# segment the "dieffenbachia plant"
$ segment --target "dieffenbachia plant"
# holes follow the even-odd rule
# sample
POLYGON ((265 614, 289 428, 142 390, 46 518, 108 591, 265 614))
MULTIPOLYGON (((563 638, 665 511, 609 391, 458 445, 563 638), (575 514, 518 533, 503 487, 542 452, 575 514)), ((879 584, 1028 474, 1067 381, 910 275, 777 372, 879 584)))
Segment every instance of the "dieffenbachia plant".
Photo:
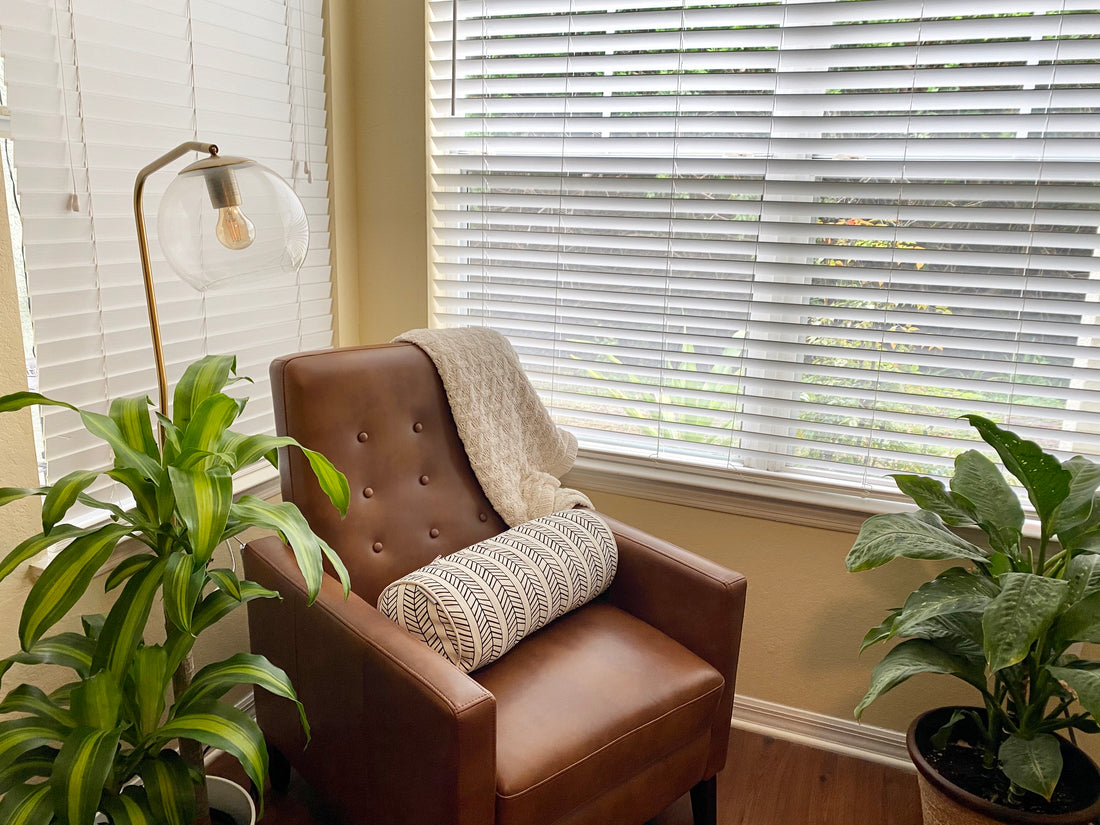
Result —
POLYGON ((30 391, 0 397, 0 413, 37 405, 63 406, 79 414, 85 428, 110 445, 115 460, 111 469, 72 472, 42 489, 0 488, 0 506, 30 496, 42 497, 42 531, 23 540, 0 561, 0 580, 43 551, 65 543, 27 593, 18 630, 20 652, 0 662, 0 677, 15 663, 62 665, 77 677, 48 695, 32 684, 18 685, 0 704, 0 821, 10 825, 90 825, 99 811, 115 825, 209 822, 200 766, 181 757, 172 742, 207 744, 235 756, 257 788, 263 788, 268 768, 263 734, 248 715, 220 699, 233 686, 249 683, 298 702, 286 674, 263 657, 242 652, 193 672, 190 654, 198 635, 247 602, 280 594, 238 577, 232 569, 214 567, 214 548, 252 526, 276 531, 292 548, 312 602, 320 589, 323 561, 327 558, 349 592, 348 575, 337 555, 311 529, 293 503, 274 503, 252 496, 233 497, 233 473, 261 460, 275 462, 278 447, 302 448, 324 492, 343 515, 350 501, 347 480, 327 459, 286 437, 238 434, 230 430, 247 402, 223 392, 235 379, 235 358, 211 355, 189 366, 176 387, 171 419, 158 413, 160 439, 154 432, 148 398, 116 399, 105 416, 30 391), (103 578, 106 591, 122 588, 107 615, 82 616, 81 629, 50 633, 81 598, 124 540, 134 549, 103 578), (135 502, 127 510, 85 492, 103 474, 126 487, 135 502), (76 503, 103 512, 104 520, 86 528, 65 522, 67 514, 76 503), (164 642, 150 643, 145 639, 158 595, 163 603, 164 642))
MULTIPOLYGON (((862 648, 901 637, 873 670, 870 689, 855 710, 857 719, 873 700, 917 673, 949 674, 970 684, 981 694, 984 714, 960 711, 950 723, 970 713, 981 732, 986 767, 998 765, 1010 781, 1009 804, 1016 804, 1027 790, 1050 799, 1063 769, 1057 731, 1097 732, 1100 712, 1100 664, 1069 653, 1076 642, 1100 642, 1100 510, 1097 499, 1100 466, 1080 456, 1063 461, 978 415, 966 418, 999 457, 1004 469, 1023 486, 1038 522, 1037 536, 1025 535, 1025 511, 999 465, 974 449, 958 455, 948 487, 936 479, 913 475, 894 475, 897 486, 921 508, 917 512, 874 515, 865 522, 846 560, 849 571, 870 570, 898 557, 962 561, 921 586, 864 637, 862 648)), ((950 737, 950 724, 933 740, 941 748, 950 737)))

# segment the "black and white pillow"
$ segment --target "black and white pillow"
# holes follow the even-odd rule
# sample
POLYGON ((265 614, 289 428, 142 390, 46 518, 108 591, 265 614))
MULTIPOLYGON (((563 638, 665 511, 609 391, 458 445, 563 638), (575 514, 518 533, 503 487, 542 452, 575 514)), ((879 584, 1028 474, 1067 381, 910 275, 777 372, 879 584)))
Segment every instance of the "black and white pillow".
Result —
POLYGON ((499 535, 437 560, 388 585, 380 596, 377 609, 468 673, 499 658, 527 635, 596 597, 610 585, 618 562, 614 536, 600 517, 588 510, 574 508, 523 523, 499 535))

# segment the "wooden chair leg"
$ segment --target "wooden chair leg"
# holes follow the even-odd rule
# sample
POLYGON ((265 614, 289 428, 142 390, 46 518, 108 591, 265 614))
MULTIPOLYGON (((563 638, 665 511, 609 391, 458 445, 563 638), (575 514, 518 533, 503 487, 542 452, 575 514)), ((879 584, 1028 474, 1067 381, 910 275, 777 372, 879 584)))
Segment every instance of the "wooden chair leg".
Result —
POLYGON ((717 776, 699 782, 691 790, 690 795, 692 807, 694 825, 717 825, 717 776))
POLYGON ((283 754, 277 749, 268 744, 269 768, 269 778, 272 789, 279 793, 285 792, 289 787, 291 775, 291 764, 283 754))

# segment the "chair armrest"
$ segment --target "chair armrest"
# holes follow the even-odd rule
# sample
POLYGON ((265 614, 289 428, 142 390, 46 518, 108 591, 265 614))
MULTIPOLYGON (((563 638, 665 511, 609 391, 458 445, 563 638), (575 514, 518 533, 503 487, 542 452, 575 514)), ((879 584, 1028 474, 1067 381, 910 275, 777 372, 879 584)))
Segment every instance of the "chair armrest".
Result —
POLYGON ((611 603, 662 631, 717 669, 726 680, 714 728, 707 776, 711 776, 724 766, 727 752, 747 586, 745 577, 677 546, 603 515, 615 535, 618 547, 618 569, 606 596, 611 603))
POLYGON ((282 594, 284 600, 262 599, 248 603, 251 648, 287 671, 310 720, 312 739, 305 750, 293 703, 256 690, 257 717, 268 739, 349 822, 444 823, 451 825, 486 825, 495 819, 495 698, 473 680, 353 593, 346 601, 337 579, 326 574, 316 603, 307 607, 304 581, 288 547, 273 537, 248 543, 243 559, 247 578, 282 594))

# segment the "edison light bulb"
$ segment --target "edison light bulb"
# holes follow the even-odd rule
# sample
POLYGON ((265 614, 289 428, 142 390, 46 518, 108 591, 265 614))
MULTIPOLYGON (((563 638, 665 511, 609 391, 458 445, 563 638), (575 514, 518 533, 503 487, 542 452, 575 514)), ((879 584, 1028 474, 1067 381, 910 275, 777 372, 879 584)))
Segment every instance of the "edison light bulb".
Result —
POLYGON ((254 224, 243 213, 238 206, 227 206, 218 210, 218 219, 216 227, 216 236, 223 246, 232 250, 242 250, 251 245, 255 238, 254 224))

